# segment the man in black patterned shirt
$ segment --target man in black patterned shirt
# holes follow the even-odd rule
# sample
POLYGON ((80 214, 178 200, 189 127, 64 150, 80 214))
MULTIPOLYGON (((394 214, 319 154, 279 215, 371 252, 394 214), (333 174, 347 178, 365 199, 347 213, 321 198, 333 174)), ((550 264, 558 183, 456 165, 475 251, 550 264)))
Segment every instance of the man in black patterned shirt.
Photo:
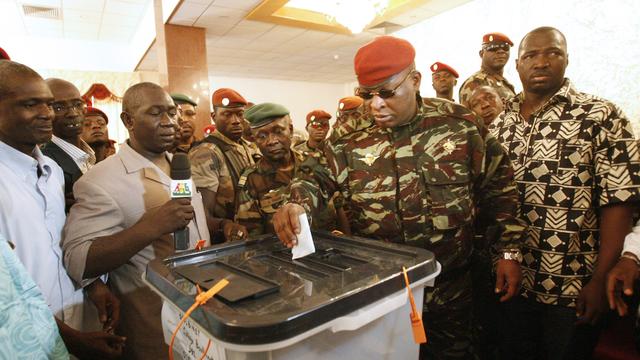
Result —
POLYGON ((528 234, 523 247, 523 297, 512 303, 506 323, 517 328, 505 332, 507 343, 506 358, 523 359, 588 359, 597 341, 599 320, 606 311, 605 284, 606 275, 620 255, 625 235, 630 231, 632 206, 640 199, 640 157, 630 122, 615 104, 591 95, 578 92, 564 75, 568 62, 566 38, 558 29, 543 27, 529 32, 520 43, 516 67, 523 85, 523 92, 506 102, 504 113, 489 128, 511 157, 520 194, 520 215, 529 225, 528 234))

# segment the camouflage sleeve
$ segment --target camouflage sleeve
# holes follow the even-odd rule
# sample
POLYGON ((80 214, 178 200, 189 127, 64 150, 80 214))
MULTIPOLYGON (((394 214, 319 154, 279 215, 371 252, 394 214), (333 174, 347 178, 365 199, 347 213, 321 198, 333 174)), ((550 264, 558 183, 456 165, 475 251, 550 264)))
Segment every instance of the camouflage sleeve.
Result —
POLYGON ((192 179, 197 188, 203 188, 213 192, 217 192, 219 186, 220 168, 224 163, 224 161, 220 159, 216 152, 215 145, 207 143, 204 143, 192 149, 189 153, 189 157, 191 165, 192 175, 192 179))
POLYGON ((484 131, 480 133, 477 127, 474 127, 472 136, 472 154, 471 158, 474 175, 474 189, 476 196, 476 204, 478 212, 477 221, 479 229, 485 230, 484 235, 488 243, 496 253, 506 249, 520 249, 526 227, 525 222, 518 218, 518 194, 514 178, 514 171, 508 156, 496 138, 484 131))
POLYGON ((307 158, 298 171, 295 178, 291 182, 289 191, 286 196, 286 201, 296 203, 302 205, 312 220, 311 227, 315 229, 332 230, 336 228, 337 218, 336 220, 335 207, 329 202, 337 191, 337 187, 326 167, 317 164, 307 164, 313 161, 313 158, 307 158))
POLYGON ((236 196, 237 209, 234 221, 246 227, 250 235, 262 235, 265 231, 265 227, 263 221, 263 217, 260 211, 258 201, 251 193, 247 183, 248 174, 251 169, 249 167, 241 176, 239 180, 238 189, 236 196))
POLYGON ((462 85, 459 90, 459 98, 460 104, 461 104, 466 107, 469 107, 468 101, 472 93, 480 84, 479 84, 472 78, 468 78, 462 85))

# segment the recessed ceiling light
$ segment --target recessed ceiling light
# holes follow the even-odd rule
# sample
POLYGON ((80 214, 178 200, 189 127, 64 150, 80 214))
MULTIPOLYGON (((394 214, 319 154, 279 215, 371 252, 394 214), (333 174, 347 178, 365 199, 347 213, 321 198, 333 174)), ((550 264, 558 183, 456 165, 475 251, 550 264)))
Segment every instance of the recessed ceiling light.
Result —
POLYGON ((334 54, 333 57, 334 60, 338 60, 340 56, 338 55, 340 54, 334 54))

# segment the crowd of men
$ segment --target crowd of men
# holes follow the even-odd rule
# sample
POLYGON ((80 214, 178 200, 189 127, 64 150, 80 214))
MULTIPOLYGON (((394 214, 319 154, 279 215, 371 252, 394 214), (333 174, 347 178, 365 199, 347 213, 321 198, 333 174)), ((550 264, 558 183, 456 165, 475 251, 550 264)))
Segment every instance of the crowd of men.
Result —
POLYGON ((589 359, 599 338, 604 318, 613 309, 624 316, 640 267, 640 226, 632 229, 632 219, 640 194, 640 152, 629 121, 615 103, 578 91, 564 74, 568 65, 567 40, 557 28, 541 27, 526 34, 517 48, 516 66, 523 89, 519 94, 502 74, 514 44, 505 34, 491 33, 482 37, 480 69, 461 84, 458 105, 452 98, 459 74, 450 66, 439 61, 430 66, 436 98, 423 98, 419 91, 423 74, 415 66, 415 49, 408 41, 390 36, 379 37, 359 48, 353 63, 359 86, 353 95, 339 100, 334 124, 330 113, 317 108, 306 116, 308 139, 296 144, 292 119, 285 104, 251 103, 235 90, 221 87, 212 94, 212 125, 202 140, 194 131, 197 103, 184 94, 170 94, 158 85, 146 82, 133 85, 123 94, 121 119, 130 135, 114 155, 106 129, 109 119, 101 110, 87 106, 75 85, 63 79, 43 79, 37 72, 0 52, 0 171, 0 262, 2 329, 8 336, 0 340, 0 351, 12 358, 102 358, 159 359, 167 357, 160 318, 162 300, 141 281, 148 261, 173 254, 172 232, 188 226, 191 249, 202 239, 205 246, 273 232, 289 248, 295 244, 300 231, 299 214, 308 214, 311 227, 432 250, 443 269, 434 286, 425 290, 422 314, 429 341, 420 347, 420 359, 589 359), (172 153, 188 153, 197 190, 191 199, 170 199, 170 171, 172 153))

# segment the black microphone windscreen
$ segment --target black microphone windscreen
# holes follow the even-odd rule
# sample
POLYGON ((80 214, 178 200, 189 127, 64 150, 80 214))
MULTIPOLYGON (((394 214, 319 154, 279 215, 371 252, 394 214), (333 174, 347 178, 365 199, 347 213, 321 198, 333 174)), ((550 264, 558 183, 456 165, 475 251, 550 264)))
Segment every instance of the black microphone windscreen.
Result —
POLYGON ((171 163, 170 171, 170 175, 171 179, 176 180, 186 180, 191 178, 191 171, 190 162, 187 154, 181 153, 177 153, 173 155, 171 163))

